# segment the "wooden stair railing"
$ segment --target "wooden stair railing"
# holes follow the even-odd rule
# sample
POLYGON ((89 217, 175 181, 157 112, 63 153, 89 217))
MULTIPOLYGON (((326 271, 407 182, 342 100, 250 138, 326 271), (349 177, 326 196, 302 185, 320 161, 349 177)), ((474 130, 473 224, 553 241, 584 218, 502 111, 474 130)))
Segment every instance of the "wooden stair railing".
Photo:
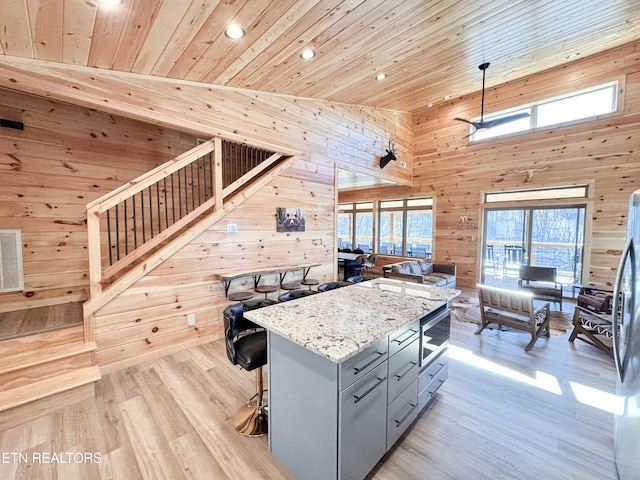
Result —
POLYGON ((178 246, 168 246, 181 238, 183 245, 191 239, 195 231, 204 230, 201 219, 213 223, 219 217, 218 212, 224 213, 241 203, 258 180, 274 172, 284 159, 293 157, 297 152, 287 151, 273 152, 268 149, 237 144, 215 137, 87 205, 87 216, 90 288, 90 299, 85 305, 85 319, 110 298, 122 290, 124 284, 130 284, 164 259, 169 251, 175 251, 178 246), (118 288, 114 288, 115 283, 123 283, 118 288), (105 296, 107 289, 112 294, 105 296))

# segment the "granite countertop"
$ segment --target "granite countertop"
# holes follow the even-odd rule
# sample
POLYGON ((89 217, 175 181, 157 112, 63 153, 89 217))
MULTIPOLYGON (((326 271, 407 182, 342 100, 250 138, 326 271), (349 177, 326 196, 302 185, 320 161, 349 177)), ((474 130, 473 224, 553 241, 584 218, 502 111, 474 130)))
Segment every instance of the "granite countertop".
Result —
POLYGON ((341 363, 397 329, 458 296, 459 290, 435 287, 392 279, 380 278, 262 308, 245 312, 245 317, 263 327, 336 363, 341 363))

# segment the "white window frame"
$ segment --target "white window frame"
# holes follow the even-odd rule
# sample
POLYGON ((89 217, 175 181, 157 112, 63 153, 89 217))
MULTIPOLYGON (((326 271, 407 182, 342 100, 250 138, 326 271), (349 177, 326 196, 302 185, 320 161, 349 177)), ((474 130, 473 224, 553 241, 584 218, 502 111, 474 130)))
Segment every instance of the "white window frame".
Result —
MULTIPOLYGON (((556 128, 560 126, 565 126, 601 118, 603 116, 617 113, 621 109, 620 92, 620 79, 602 84, 563 95, 542 100, 531 104, 527 104, 485 116, 484 121, 492 120, 504 117, 514 113, 528 110, 530 115, 530 119, 529 128, 506 133, 493 135, 487 134, 490 130, 483 132, 482 138, 476 138, 474 127, 470 126, 470 132, 469 141, 472 142, 484 141, 509 135, 515 135, 534 131, 537 129, 545 129, 556 128), (606 89, 612 89, 612 100, 611 111, 590 116, 577 118, 567 121, 538 127, 538 107, 565 100, 574 97, 606 89)), ((480 116, 471 120, 476 122, 480 120, 480 116)))

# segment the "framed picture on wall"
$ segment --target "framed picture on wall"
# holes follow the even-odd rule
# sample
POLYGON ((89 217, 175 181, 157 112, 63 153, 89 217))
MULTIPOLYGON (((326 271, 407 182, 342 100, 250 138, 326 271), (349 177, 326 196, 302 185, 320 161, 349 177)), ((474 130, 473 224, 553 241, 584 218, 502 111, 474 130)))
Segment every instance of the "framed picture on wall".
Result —
POLYGON ((297 208, 289 208, 277 207, 277 232, 300 232, 305 231, 305 210, 297 208))

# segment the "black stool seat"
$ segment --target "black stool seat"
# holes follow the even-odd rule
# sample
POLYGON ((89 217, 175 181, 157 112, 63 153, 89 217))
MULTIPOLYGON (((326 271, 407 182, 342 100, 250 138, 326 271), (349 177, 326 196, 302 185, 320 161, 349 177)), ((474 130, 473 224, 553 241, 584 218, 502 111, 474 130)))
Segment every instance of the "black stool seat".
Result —
POLYGON ((352 283, 344 281, 338 281, 334 282, 328 282, 323 284, 318 287, 318 291, 322 292, 331 290, 344 287, 347 286, 352 285, 352 283))
POLYGON ((368 279, 363 276, 354 276, 347 279, 347 282, 352 283, 359 283, 363 282, 367 280, 368 279))
POLYGON ((293 290, 284 293, 279 296, 278 299, 280 302, 284 302, 292 300, 319 293, 317 291, 311 290, 293 290))
POLYGON ((241 366, 244 370, 250 371, 267 364, 267 351, 266 347, 267 337, 266 331, 259 331, 238 338, 235 343, 236 358, 237 364, 241 366))

